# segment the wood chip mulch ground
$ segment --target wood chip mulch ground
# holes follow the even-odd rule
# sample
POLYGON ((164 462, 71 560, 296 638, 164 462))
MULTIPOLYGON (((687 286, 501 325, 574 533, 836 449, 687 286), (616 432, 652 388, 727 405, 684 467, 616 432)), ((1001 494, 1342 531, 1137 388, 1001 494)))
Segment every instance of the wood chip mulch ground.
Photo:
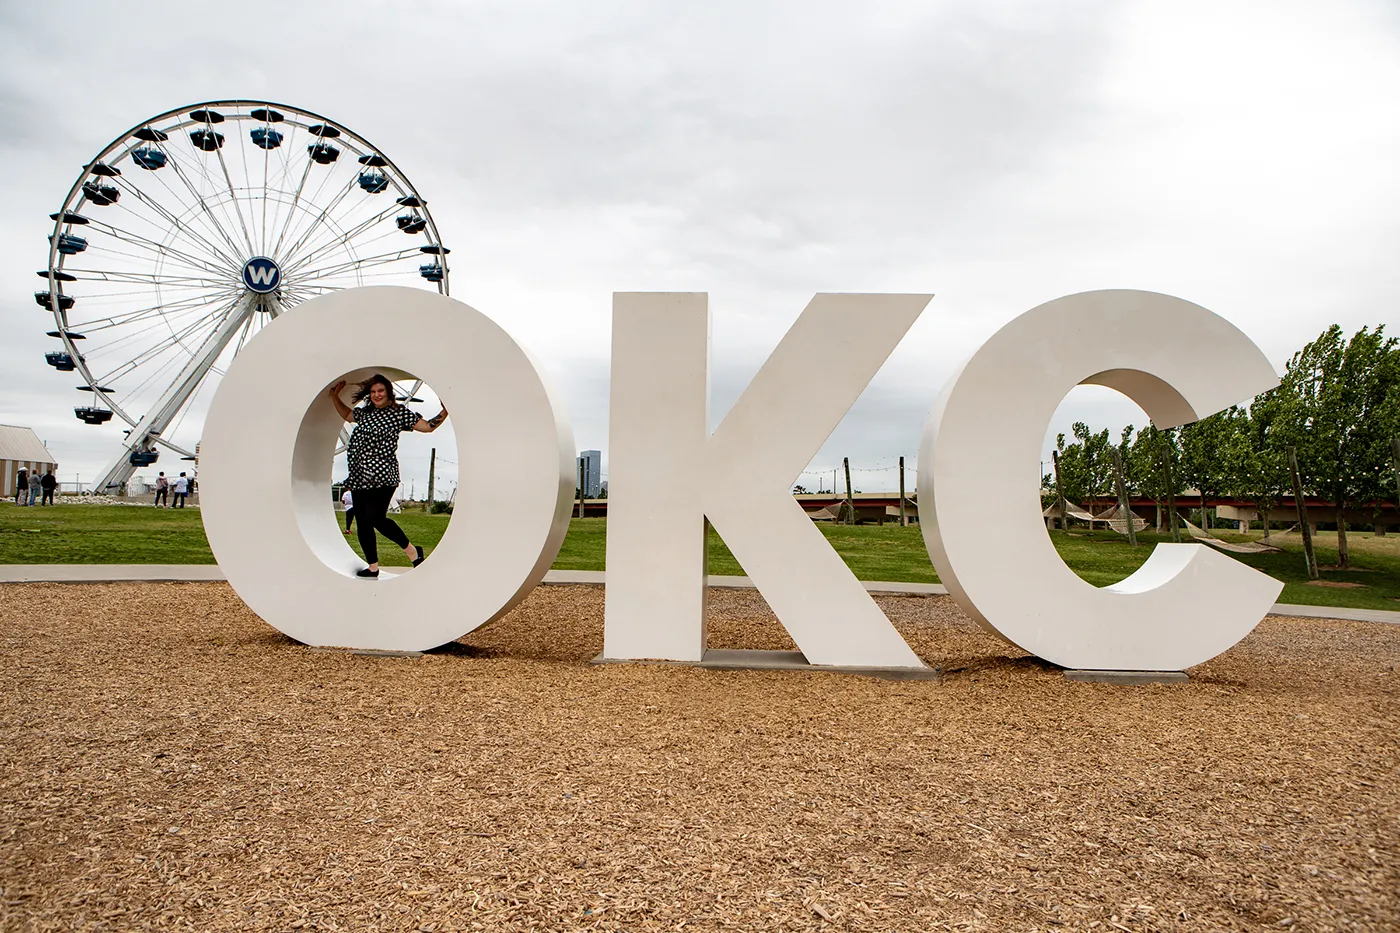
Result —
MULTIPOLYGON (((1274 618, 1180 686, 1123 687, 1078 683, 981 632, 946 598, 882 598, 881 603, 922 657, 946 672, 942 682, 895 682, 826 673, 717 672, 642 665, 588 666, 602 644, 602 590, 587 586, 543 587, 498 624, 418 660, 309 651, 262 624, 224 584, 32 585, 0 586, 0 930, 745 930, 1400 930, 1400 625, 1274 618)), ((757 593, 714 591, 710 643, 716 647, 791 647, 757 593)))

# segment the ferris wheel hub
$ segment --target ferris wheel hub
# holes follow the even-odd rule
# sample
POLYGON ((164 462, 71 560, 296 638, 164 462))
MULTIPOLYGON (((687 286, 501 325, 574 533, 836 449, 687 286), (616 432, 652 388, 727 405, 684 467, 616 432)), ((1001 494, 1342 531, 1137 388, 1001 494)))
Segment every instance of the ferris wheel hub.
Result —
POLYGON ((268 294, 274 292, 281 283, 281 270, 277 263, 270 258, 262 256, 255 256, 246 262, 242 271, 242 279, 245 286, 248 290, 256 294, 268 294))

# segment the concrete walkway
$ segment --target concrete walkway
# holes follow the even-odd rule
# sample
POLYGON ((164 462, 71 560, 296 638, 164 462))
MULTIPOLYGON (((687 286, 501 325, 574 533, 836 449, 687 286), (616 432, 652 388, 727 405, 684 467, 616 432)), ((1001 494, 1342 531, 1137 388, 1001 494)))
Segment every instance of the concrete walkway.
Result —
MULTIPOLYGON (((221 581, 225 579, 217 565, 85 564, 57 564, 41 565, 12 564, 0 566, 0 584, 9 583, 202 582, 221 581)), ((1371 610, 1286 604, 1278 603, 1272 607, 1271 614, 1289 617, 1320 618, 1375 622, 1400 625, 1400 611, 1371 610)), ((865 581, 863 585, 872 595, 894 595, 917 596, 947 595, 947 588, 940 584, 865 581)), ((550 570, 542 581, 547 585, 578 584, 604 585, 605 573, 601 571, 550 570)), ((753 588, 754 584, 745 576, 712 576, 707 580, 710 587, 733 589, 753 588)), ((385 568, 386 572, 402 572, 408 568, 385 568)))

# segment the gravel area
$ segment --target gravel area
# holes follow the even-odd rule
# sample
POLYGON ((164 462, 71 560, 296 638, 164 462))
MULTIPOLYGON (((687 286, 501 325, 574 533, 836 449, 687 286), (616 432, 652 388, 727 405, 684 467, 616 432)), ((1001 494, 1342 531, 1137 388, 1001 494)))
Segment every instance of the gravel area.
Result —
MULTIPOLYGON (((1271 617, 1234 650, 1192 671, 1188 685, 1124 687, 1079 683, 981 632, 945 597, 879 599, 922 658, 946 672, 942 682, 894 682, 837 674, 703 671, 653 665, 587 665, 602 646, 602 589, 588 586, 544 586, 498 624, 420 659, 382 658, 309 650, 260 623, 224 584, 0 585, 0 930, 873 930, 1400 930, 1400 625, 1271 617)), ((757 593, 712 590, 710 636, 713 647, 792 647, 757 593)))

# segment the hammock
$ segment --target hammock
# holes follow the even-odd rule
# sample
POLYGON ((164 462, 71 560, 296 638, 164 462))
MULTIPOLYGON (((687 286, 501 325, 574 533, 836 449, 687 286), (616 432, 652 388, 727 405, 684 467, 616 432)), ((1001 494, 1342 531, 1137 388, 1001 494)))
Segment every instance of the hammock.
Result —
MULTIPOLYGON (((1126 536, 1129 519, 1121 516, 1119 507, 1116 505, 1094 517, 1096 521, 1104 521, 1113 531, 1126 536)), ((1129 510, 1128 515, 1131 519, 1134 532, 1144 530, 1149 523, 1129 510)))
MULTIPOLYGON (((1091 529, 1098 523, 1102 523, 1117 533, 1127 535, 1128 520, 1119 516, 1119 511, 1116 505, 1096 516, 1066 500, 1066 513, 1068 518, 1088 523, 1091 529)), ((1042 511, 1043 518, 1059 518, 1059 511, 1056 504, 1053 503, 1042 511)), ((1147 521, 1133 514, 1132 517, 1134 531, 1140 531, 1147 527, 1147 521)))
MULTIPOLYGON (((1066 515, 1070 518, 1092 524, 1093 522, 1102 520, 1096 518, 1078 506, 1066 500, 1066 515)), ((1042 515, 1046 518, 1059 518, 1060 514, 1056 504, 1052 504, 1043 510, 1042 515)))
POLYGON ((1228 552, 1246 554, 1252 554, 1274 552, 1282 549, 1259 542, 1231 543, 1217 539, 1201 528, 1178 516, 1178 518, 1186 528, 1191 537, 1197 541, 1228 552))

